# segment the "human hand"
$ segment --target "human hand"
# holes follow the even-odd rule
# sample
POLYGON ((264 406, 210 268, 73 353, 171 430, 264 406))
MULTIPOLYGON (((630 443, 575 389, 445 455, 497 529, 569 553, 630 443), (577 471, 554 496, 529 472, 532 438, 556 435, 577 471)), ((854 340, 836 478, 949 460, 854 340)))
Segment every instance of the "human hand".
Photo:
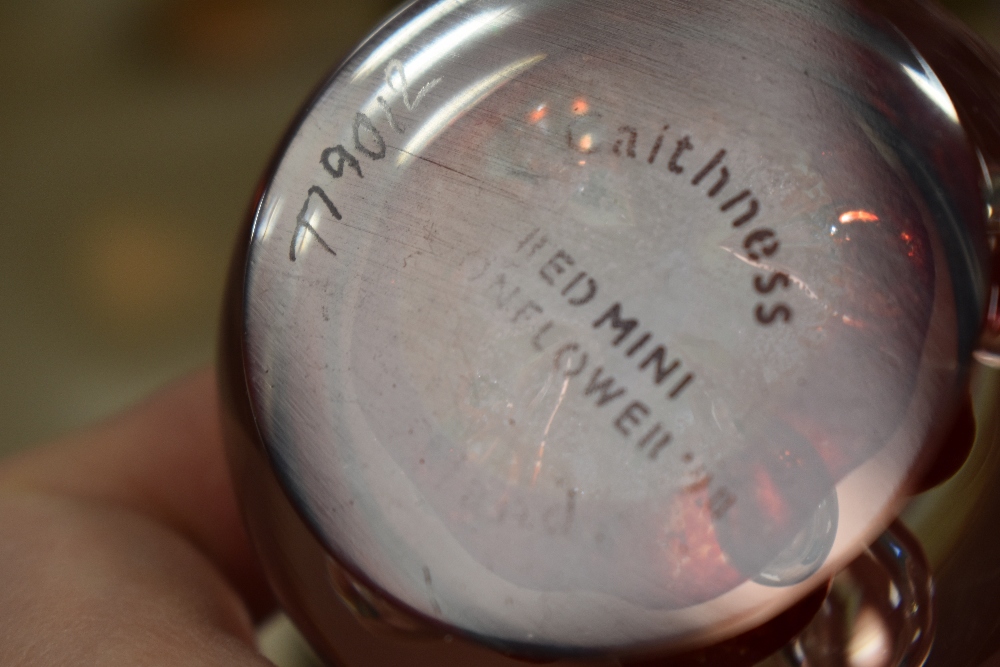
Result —
POLYGON ((273 608, 273 601, 240 521, 224 458, 214 376, 208 370, 169 386, 136 407, 93 428, 0 463, 0 664, 22 667, 37 665, 185 665, 269 665, 255 648, 254 622, 273 608))

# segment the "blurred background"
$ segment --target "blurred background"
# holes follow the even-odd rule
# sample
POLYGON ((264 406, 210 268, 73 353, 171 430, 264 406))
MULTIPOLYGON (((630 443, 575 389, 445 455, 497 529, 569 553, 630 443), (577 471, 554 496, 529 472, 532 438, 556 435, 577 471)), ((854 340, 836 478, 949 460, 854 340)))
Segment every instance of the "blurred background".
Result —
POLYGON ((212 360, 224 277, 236 234, 258 179, 291 118, 320 79, 397 3, 389 0, 4 0, 0 5, 0 219, 4 232, 0 250, 0 454, 13 451, 119 409, 171 378, 212 360))

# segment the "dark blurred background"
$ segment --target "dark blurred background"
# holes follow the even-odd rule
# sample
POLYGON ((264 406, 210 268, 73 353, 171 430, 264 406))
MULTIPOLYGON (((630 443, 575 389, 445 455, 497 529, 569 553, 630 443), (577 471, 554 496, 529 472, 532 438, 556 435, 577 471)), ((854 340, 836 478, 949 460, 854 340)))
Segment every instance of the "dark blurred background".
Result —
POLYGON ((0 5, 0 258, 0 453, 44 439, 124 406, 162 383, 212 359, 224 276, 234 241, 255 186, 286 125, 319 79, 396 4, 393 0, 4 0, 0 5))
MULTIPOLYGON (((0 455, 117 410, 171 378, 212 360, 225 272, 235 237, 258 179, 288 122, 321 77, 396 4, 391 0, 5 0, 0 6, 0 310, 0 455)), ((1000 46, 1000 0, 950 0, 944 3, 993 43, 1000 46)))

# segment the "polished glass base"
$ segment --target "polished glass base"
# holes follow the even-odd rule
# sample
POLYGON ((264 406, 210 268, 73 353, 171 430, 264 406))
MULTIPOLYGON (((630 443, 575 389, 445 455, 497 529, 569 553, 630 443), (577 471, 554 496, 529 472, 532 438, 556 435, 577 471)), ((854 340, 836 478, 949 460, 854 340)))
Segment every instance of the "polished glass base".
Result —
POLYGON ((973 352, 990 350, 991 243, 993 138, 967 88, 952 87, 960 61, 926 45, 929 32, 947 27, 922 5, 838 0, 658 2, 452 0, 408 4, 337 70, 295 125, 263 188, 235 264, 224 350, 237 355, 225 376, 232 405, 231 455, 252 531, 291 615, 325 656, 418 664, 424 649, 448 664, 565 660, 652 667, 664 656, 729 664, 765 658, 798 634, 784 658, 815 665, 867 659, 914 665, 932 636, 927 574, 917 544, 898 526, 879 538, 910 496, 960 466, 969 444, 961 438, 973 352), (348 626, 412 642, 405 648, 344 635, 348 626))

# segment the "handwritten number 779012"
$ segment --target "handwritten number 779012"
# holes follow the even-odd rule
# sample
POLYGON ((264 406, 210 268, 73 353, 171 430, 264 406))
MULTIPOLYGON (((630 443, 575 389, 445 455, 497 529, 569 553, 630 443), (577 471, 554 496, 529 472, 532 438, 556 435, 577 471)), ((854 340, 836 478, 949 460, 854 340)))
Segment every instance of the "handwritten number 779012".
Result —
MULTIPOLYGON (((348 171, 355 172, 360 179, 365 177, 357 154, 374 162, 386 157, 387 148, 384 137, 375 126, 369 116, 359 111, 355 114, 352 131, 353 139, 353 151, 339 144, 322 150, 320 162, 325 172, 333 179, 339 179, 348 171)), ((340 221, 343 217, 332 199, 320 185, 312 185, 308 190, 302 206, 296 218, 296 226, 293 232, 289 249, 289 259, 294 262, 298 255, 297 251, 306 232, 311 234, 326 251, 335 256, 336 252, 319 233, 312 223, 312 213, 320 202, 334 219, 340 221)), ((409 111, 415 110, 429 92, 441 82, 441 78, 433 79, 420 88, 415 97, 410 98, 409 87, 402 61, 395 59, 388 63, 384 75, 386 87, 399 95, 404 107, 409 111)), ((396 118, 389 103, 380 94, 376 101, 386 117, 391 128, 398 133, 405 133, 406 129, 396 118)))

